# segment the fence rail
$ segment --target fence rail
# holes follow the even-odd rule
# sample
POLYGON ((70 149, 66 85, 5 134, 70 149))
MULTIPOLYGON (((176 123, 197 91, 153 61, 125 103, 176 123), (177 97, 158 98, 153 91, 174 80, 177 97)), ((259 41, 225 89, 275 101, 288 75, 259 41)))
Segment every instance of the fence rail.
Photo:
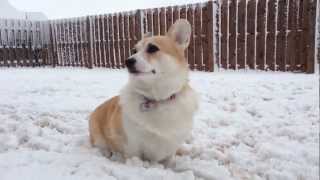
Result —
POLYGON ((192 32, 190 44, 185 54, 192 70, 209 71, 216 69, 254 69, 280 71, 291 71, 313 73, 315 62, 315 42, 316 12, 317 0, 221 0, 194 4, 147 9, 109 14, 45 21, 5 20, 0 20, 0 66, 40 66, 44 65, 59 66, 81 66, 90 68, 94 67, 123 68, 125 59, 130 56, 132 47, 146 32, 150 32, 154 35, 164 35, 170 26, 179 18, 186 18, 192 24, 192 32))

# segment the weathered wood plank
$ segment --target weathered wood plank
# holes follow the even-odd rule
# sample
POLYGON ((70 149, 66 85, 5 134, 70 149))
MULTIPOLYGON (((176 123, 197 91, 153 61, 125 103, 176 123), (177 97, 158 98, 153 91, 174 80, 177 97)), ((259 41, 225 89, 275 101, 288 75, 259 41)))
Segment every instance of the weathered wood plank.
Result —
POLYGON ((111 68, 115 68, 115 61, 114 44, 114 33, 113 18, 113 14, 109 14, 108 16, 108 20, 109 34, 109 38, 110 52, 110 56, 109 63, 111 68))
POLYGON ((153 34, 156 35, 160 35, 159 26, 159 13, 158 8, 154 8, 156 9, 153 9, 153 34))
POLYGON ((103 15, 99 15, 99 43, 100 59, 100 65, 101 67, 105 67, 106 65, 106 61, 105 56, 106 58, 105 51, 105 44, 104 27, 104 17, 103 15))
POLYGON ((287 6, 288 0, 279 0, 278 3, 278 9, 277 26, 277 30, 278 32, 276 38, 277 36, 276 43, 277 43, 276 48, 276 62, 278 67, 279 68, 275 70, 286 71, 287 67, 286 66, 286 57, 287 39, 286 30, 287 32, 287 10, 288 12, 287 6))
POLYGON ((123 68, 124 68, 125 63, 124 62, 125 54, 124 56, 125 52, 125 48, 124 43, 125 45, 124 34, 124 23, 123 14, 120 13, 119 16, 118 20, 119 28, 119 43, 120 59, 120 67, 123 68))
POLYGON ((159 19, 160 17, 160 33, 161 35, 165 35, 166 31, 166 26, 165 19, 166 15, 165 8, 160 8, 159 19))
POLYGON ((126 60, 130 55, 130 49, 129 38, 130 40, 129 31, 129 15, 126 13, 124 16, 124 30, 125 46, 125 52, 124 56, 126 60))
POLYGON ((167 7, 166 10, 166 22, 167 32, 173 23, 173 11, 171 6, 169 7, 167 7))
POLYGON ((228 51, 229 47, 228 47, 229 29, 228 30, 229 9, 228 0, 222 0, 221 9, 221 55, 220 60, 222 68, 226 69, 228 68, 229 60, 228 51))
POLYGON ((119 43, 119 29, 118 18, 118 14, 114 14, 113 17, 113 23, 114 29, 113 29, 114 45, 114 50, 115 54, 114 52, 115 60, 115 67, 119 69, 120 67, 121 60, 120 60, 119 43))
POLYGON ((232 0, 230 1, 229 10, 229 62, 228 67, 230 69, 236 69, 237 67, 236 47, 237 29, 236 25, 237 19, 237 0, 232 0))
POLYGON ((266 70, 275 70, 276 68, 275 56, 276 34, 276 18, 277 8, 276 4, 277 0, 269 0, 268 2, 268 6, 267 25, 267 31, 266 50, 266 70))
POLYGON ((317 1, 315 0, 312 0, 308 1, 308 9, 307 7, 308 13, 308 21, 307 19, 308 25, 308 32, 307 30, 308 38, 307 51, 308 55, 307 60, 307 65, 306 72, 309 73, 314 73, 315 67, 315 36, 316 30, 315 32, 316 26, 316 15, 317 1))
POLYGON ((195 14, 195 47, 196 45, 195 52, 195 66, 197 70, 202 70, 203 66, 202 47, 202 43, 201 38, 202 40, 201 34, 202 36, 201 18, 201 8, 200 6, 196 6, 194 14, 195 14))
POLYGON ((288 69, 288 70, 293 71, 295 71, 297 66, 295 65, 299 62, 297 60, 299 56, 299 51, 297 51, 297 33, 298 27, 297 29, 298 17, 298 5, 299 7, 298 1, 294 0, 289 0, 288 28, 288 46, 286 50, 287 64, 290 65, 288 69))
POLYGON ((255 55, 256 43, 256 28, 255 30, 256 23, 255 18, 256 20, 256 0, 249 0, 248 4, 247 5, 247 58, 246 63, 247 61, 247 66, 251 69, 255 69, 256 67, 255 55))
POLYGON ((153 35, 153 22, 152 24, 153 20, 152 10, 149 9, 146 11, 147 15, 146 13, 147 19, 147 32, 151 32, 153 35))
POLYGON ((245 51, 246 49, 245 45, 246 37, 246 25, 245 27, 246 21, 246 0, 240 0, 238 4, 238 24, 237 22, 238 34, 239 34, 237 38, 237 64, 239 69, 244 69, 245 67, 245 59, 246 55, 245 51))
POLYGON ((265 61, 266 50, 265 52, 266 44, 266 16, 267 0, 259 0, 257 6, 257 30, 256 55, 256 60, 257 68, 263 70, 265 69, 265 61))
MULTIPOLYGON (((195 60, 194 51, 195 51, 194 34, 195 29, 194 24, 194 11, 192 6, 188 6, 187 9, 187 20, 188 20, 190 24, 192 29, 191 32, 190 43, 188 49, 188 55, 187 59, 188 59, 189 66, 193 71, 194 69, 195 64, 195 60)), ((171 23, 173 22, 171 21, 170 21, 171 23)))

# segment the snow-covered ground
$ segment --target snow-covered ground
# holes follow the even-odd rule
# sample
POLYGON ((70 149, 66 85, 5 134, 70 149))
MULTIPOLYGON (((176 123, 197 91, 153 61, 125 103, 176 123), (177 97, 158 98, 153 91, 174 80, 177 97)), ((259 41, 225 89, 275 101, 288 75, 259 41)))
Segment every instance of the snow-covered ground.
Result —
POLYGON ((117 94, 127 80, 127 73, 123 70, 57 68, 53 69, 45 68, 41 69, 0 69, 0 180, 7 180, 107 180, 112 179, 125 180, 129 179, 176 180, 208 179, 212 180, 247 179, 290 180, 318 180, 319 168, 319 75, 284 73, 248 72, 191 73, 191 83, 200 95, 200 109, 196 115, 193 136, 184 146, 191 151, 190 155, 178 157, 174 160, 177 165, 170 167, 141 161, 137 158, 122 160, 118 157, 106 158, 95 148, 90 147, 88 140, 88 115, 96 106, 105 100, 117 94))

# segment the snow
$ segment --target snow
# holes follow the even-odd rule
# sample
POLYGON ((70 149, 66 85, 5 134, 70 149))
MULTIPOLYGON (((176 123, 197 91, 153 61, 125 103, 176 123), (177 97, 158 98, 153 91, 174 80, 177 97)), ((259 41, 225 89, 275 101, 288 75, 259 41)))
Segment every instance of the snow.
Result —
POLYGON ((173 164, 167 167, 161 164, 145 162, 135 158, 125 160, 116 155, 110 158, 104 157, 97 149, 90 146, 88 139, 88 115, 95 107, 107 99, 117 94, 127 80, 127 73, 123 70, 64 68, 28 68, 17 68, 13 69, 1 68, 0 76, 0 180, 35 180, 39 179, 56 180, 78 180, 87 179, 119 180, 130 179, 134 180, 147 179, 156 180, 160 179, 185 180, 201 179, 220 180, 243 179, 298 180, 318 180, 319 168, 319 75, 272 72, 236 72, 226 71, 214 73, 191 72, 191 84, 198 92, 200 96, 200 108, 196 115, 192 137, 183 146, 191 152, 183 156, 176 157, 173 164))

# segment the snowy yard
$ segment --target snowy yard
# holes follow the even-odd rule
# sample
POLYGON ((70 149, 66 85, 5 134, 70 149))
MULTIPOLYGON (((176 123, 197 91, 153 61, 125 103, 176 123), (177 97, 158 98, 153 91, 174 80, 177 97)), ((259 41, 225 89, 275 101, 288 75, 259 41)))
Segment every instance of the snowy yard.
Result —
POLYGON ((196 115, 192 138, 184 146, 190 150, 191 154, 187 156, 176 157, 174 167, 167 168, 160 164, 150 164, 135 158, 123 160, 116 156, 109 159, 105 158, 97 149, 90 147, 88 140, 88 115, 96 106, 112 96, 117 95, 120 89, 127 82, 127 73, 123 70, 57 68, 53 69, 44 68, 40 69, 1 69, 0 70, 0 180, 36 180, 40 179, 53 180, 105 180, 114 179, 123 180, 127 179, 142 180, 185 180, 200 179, 221 180, 238 179, 301 180, 318 180, 319 168, 319 75, 285 73, 247 72, 191 73, 191 83, 200 95, 200 108, 196 115))

